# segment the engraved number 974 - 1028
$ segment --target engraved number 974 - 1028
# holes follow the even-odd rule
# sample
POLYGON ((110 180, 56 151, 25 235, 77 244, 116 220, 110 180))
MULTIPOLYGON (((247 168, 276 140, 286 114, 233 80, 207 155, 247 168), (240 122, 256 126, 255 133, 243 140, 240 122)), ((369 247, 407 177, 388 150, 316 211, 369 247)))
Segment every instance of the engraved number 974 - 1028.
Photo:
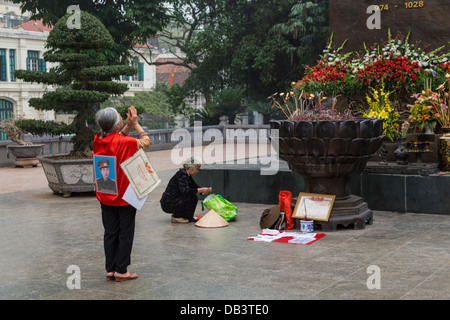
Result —
MULTIPOLYGON (((424 1, 410 1, 408 2, 404 2, 404 5, 406 9, 423 8, 424 6, 424 1)), ((380 5, 376 5, 374 9, 376 11, 380 10, 381 11, 386 11, 390 9, 390 8, 389 4, 378 4, 380 5)), ((395 5, 395 8, 399 7, 397 6, 399 5, 395 5)))

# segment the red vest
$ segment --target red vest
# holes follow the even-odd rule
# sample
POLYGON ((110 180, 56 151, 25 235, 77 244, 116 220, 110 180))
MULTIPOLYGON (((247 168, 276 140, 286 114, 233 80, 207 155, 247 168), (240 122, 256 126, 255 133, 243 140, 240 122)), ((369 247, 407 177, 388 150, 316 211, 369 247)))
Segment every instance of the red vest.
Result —
POLYGON ((122 199, 125 192, 129 185, 129 181, 122 169, 121 170, 120 164, 135 154, 138 150, 138 144, 136 139, 132 137, 120 135, 119 133, 110 133, 105 137, 100 139, 100 132, 94 139, 93 145, 94 163, 94 175, 96 180, 95 187, 97 198, 102 204, 113 206, 119 206, 130 205, 122 199), (105 171, 110 176, 101 176, 105 171), (101 189, 107 185, 109 189, 101 189), (116 186, 116 188, 111 188, 111 185, 116 186), (105 168, 109 170, 104 170, 105 168))

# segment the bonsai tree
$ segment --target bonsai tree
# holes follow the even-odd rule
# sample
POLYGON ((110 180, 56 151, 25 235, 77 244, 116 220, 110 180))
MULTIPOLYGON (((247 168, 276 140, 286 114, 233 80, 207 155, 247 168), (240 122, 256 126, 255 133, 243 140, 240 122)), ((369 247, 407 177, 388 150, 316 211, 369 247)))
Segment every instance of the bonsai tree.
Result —
POLYGON ((48 37, 46 46, 49 50, 44 53, 45 62, 52 62, 56 65, 47 72, 24 70, 19 70, 15 72, 16 77, 28 82, 35 82, 57 86, 56 90, 47 92, 40 98, 33 98, 29 99, 29 105, 38 110, 51 110, 77 114, 70 126, 62 124, 58 126, 54 121, 50 127, 37 120, 22 120, 16 125, 33 134, 40 134, 44 131, 50 134, 75 133, 73 140, 74 148, 70 156, 79 157, 91 157, 92 143, 95 133, 93 129, 87 125, 93 118, 101 102, 108 100, 111 94, 121 95, 128 90, 127 85, 112 81, 113 78, 117 78, 121 75, 133 75, 137 73, 136 69, 130 66, 122 65, 107 65, 106 60, 108 49, 112 47, 114 43, 110 34, 102 23, 95 17, 81 10, 80 15, 80 28, 70 27, 69 14, 61 18, 54 26, 48 37))
POLYGON ((33 144, 31 142, 27 142, 23 140, 23 131, 16 124, 16 118, 14 114, 12 114, 12 117, 0 121, 0 132, 2 132, 6 134, 10 140, 20 145, 29 145, 33 144))

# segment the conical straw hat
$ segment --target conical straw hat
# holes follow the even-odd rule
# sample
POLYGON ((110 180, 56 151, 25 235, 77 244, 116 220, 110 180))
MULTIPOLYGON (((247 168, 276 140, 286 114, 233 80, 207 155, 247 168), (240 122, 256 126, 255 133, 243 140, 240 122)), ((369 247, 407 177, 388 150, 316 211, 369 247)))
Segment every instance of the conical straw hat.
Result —
POLYGON ((211 228, 225 227, 229 225, 229 223, 216 212, 213 210, 211 210, 207 213, 198 221, 194 224, 198 227, 211 228))

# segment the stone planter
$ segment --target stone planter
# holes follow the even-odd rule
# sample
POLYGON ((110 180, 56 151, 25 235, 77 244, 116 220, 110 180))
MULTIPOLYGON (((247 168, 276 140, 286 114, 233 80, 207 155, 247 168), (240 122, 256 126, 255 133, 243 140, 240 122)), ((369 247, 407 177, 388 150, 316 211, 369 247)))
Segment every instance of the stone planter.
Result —
POLYGON ((45 174, 50 188, 55 194, 62 193, 64 197, 70 197, 73 192, 94 192, 94 171, 92 159, 71 159, 58 160, 58 155, 53 156, 37 156, 38 159, 42 165, 45 174))
POLYGON ((359 119, 361 120, 326 121, 291 121, 287 120, 271 121, 271 129, 279 129, 279 156, 288 163, 290 170, 302 176, 305 180, 307 192, 311 193, 336 195, 336 199, 328 222, 316 221, 322 231, 334 231, 340 226, 347 227, 351 226, 355 229, 364 229, 366 223, 372 224, 373 214, 361 197, 351 195, 349 182, 352 175, 361 173, 365 168, 368 159, 379 149, 385 138, 382 134, 382 119, 359 119))
POLYGON ((31 166, 36 167, 39 163, 36 157, 42 153, 43 144, 23 145, 15 144, 17 145, 8 145, 7 148, 16 159, 14 163, 15 167, 24 167, 31 166))

